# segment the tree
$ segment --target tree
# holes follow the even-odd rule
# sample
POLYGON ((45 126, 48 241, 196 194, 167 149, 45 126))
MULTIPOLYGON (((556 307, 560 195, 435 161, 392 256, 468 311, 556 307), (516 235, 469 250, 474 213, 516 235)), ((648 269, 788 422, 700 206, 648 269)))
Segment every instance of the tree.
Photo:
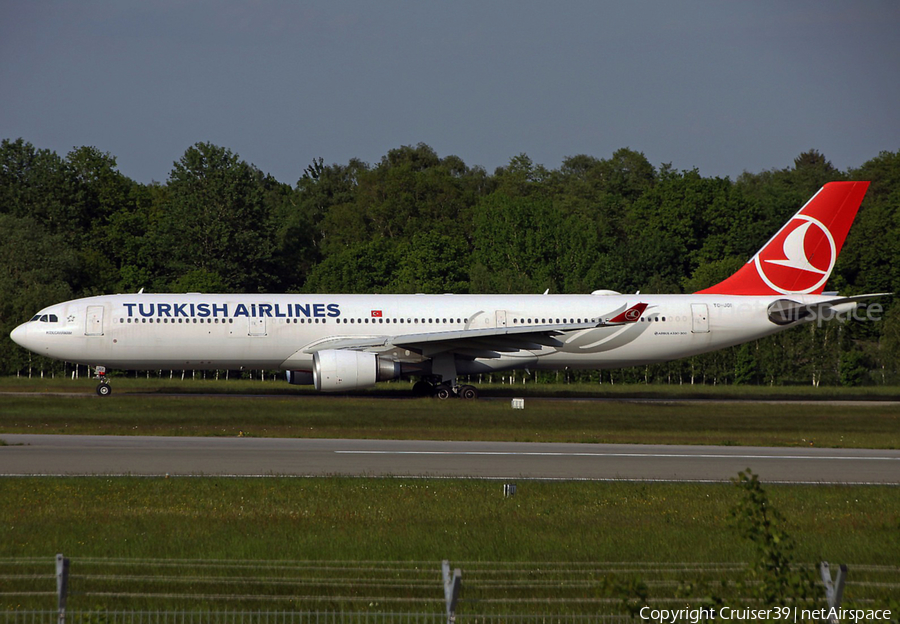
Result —
POLYGON ((734 385, 746 385, 755 383, 757 375, 757 365, 753 349, 753 345, 745 343, 735 349, 735 362, 734 385))
POLYGON ((333 164, 325 167, 320 159, 306 169, 296 186, 298 210, 309 218, 312 229, 312 243, 316 253, 315 261, 319 261, 322 257, 332 251, 337 252, 361 240, 366 234, 364 212, 357 204, 357 190, 360 178, 369 168, 367 164, 357 159, 351 159, 347 165, 333 164))
POLYGON ((9 333, 15 326, 28 320, 36 312, 46 306, 72 298, 73 292, 69 284, 79 271, 78 256, 59 233, 52 234, 35 219, 0 213, 0 370, 5 374, 13 373, 21 368, 30 356, 10 340, 9 333))
POLYGON ((224 291, 265 292, 272 282, 271 267, 272 244, 269 229, 271 225, 264 197, 267 186, 277 183, 227 149, 207 143, 198 143, 187 150, 182 158, 175 163, 168 182, 168 194, 164 217, 159 223, 161 239, 170 255, 166 267, 170 281, 190 273, 203 276, 203 281, 221 284, 224 291))
POLYGON ((102 294, 118 290, 122 279, 121 268, 135 263, 127 255, 146 228, 139 228, 138 222, 141 218, 125 218, 141 214, 148 206, 148 193, 139 185, 118 171, 115 157, 94 147, 80 147, 71 151, 66 158, 69 173, 73 179, 71 200, 82 216, 83 228, 78 245, 83 270, 77 290, 86 294, 102 294))
POLYGON ((314 268, 304 286, 303 291, 313 293, 375 293, 392 292, 391 285, 394 279, 394 271, 400 260, 396 245, 386 240, 376 240, 351 247, 330 256, 314 268))
POLYGON ((399 249, 400 259, 391 284, 394 291, 404 293, 465 293, 469 291, 469 283, 466 271, 469 248, 462 236, 453 236, 432 230, 416 233, 410 242, 399 249))
POLYGON ((782 606, 786 604, 807 604, 815 598, 815 585, 811 573, 794 564, 794 542, 783 527, 785 519, 772 505, 757 476, 748 469, 740 472, 732 482, 743 492, 738 504, 732 511, 731 515, 741 535, 756 544, 757 556, 751 567, 749 587, 764 606, 782 606))
POLYGON ((18 217, 27 217, 35 220, 51 233, 61 233, 71 240, 84 229, 84 219, 72 202, 73 180, 64 160, 50 150, 39 150, 21 139, 14 141, 4 139, 0 145, 0 211, 18 217))
POLYGON ((850 350, 841 352, 839 362, 839 376, 841 385, 848 387, 854 387, 864 384, 868 375, 868 367, 866 366, 865 355, 857 349, 850 350))
POLYGON ((473 260, 471 272, 472 289, 476 292, 541 292, 548 289, 558 292, 558 259, 567 253, 561 247, 560 224, 549 200, 537 198, 511 197, 501 190, 483 199, 475 209, 475 226, 473 260))

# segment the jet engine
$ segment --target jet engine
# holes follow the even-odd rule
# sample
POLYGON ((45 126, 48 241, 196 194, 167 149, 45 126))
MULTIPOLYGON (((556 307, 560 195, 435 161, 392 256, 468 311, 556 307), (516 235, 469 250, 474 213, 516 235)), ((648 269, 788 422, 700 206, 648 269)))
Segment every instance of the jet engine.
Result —
POLYGON ((363 388, 374 386, 376 382, 400 377, 401 371, 400 364, 372 353, 343 350, 325 350, 314 353, 313 361, 313 378, 316 390, 330 392, 363 388))

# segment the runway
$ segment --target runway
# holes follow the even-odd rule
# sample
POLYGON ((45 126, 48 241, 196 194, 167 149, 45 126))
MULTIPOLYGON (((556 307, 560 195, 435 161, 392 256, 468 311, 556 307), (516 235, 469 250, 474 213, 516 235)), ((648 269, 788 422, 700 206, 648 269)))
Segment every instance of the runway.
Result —
POLYGON ((720 482, 733 478, 746 467, 769 483, 860 484, 900 484, 900 450, 585 444, 257 438, 216 438, 0 434, 7 446, 0 446, 0 473, 4 476, 55 475, 216 476, 245 477, 285 476, 306 477, 320 476, 423 477, 450 478, 720 482))

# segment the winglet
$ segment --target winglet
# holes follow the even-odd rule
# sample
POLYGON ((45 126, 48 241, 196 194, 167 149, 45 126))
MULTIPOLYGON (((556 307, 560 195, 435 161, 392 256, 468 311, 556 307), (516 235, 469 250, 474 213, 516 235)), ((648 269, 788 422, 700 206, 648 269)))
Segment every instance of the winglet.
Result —
POLYGON ((759 295, 798 294, 821 294, 830 275, 870 182, 832 182, 825 185, 737 272, 722 282, 696 294, 759 295))
POLYGON ((615 317, 609 320, 604 324, 620 324, 633 323, 638 321, 648 305, 647 303, 639 303, 627 309, 615 317))

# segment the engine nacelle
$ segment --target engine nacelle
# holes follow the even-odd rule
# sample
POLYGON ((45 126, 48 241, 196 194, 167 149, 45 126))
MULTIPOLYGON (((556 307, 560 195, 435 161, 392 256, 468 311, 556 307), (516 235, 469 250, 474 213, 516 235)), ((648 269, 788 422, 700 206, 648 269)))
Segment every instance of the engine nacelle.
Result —
POLYGON ((287 370, 285 373, 287 382, 292 385, 314 385, 313 373, 309 371, 295 370, 287 370))
POLYGON ((399 377, 401 372, 400 364, 372 353, 342 350, 324 350, 315 353, 313 360, 313 378, 316 390, 327 392, 358 389, 374 386, 376 382, 399 377))

